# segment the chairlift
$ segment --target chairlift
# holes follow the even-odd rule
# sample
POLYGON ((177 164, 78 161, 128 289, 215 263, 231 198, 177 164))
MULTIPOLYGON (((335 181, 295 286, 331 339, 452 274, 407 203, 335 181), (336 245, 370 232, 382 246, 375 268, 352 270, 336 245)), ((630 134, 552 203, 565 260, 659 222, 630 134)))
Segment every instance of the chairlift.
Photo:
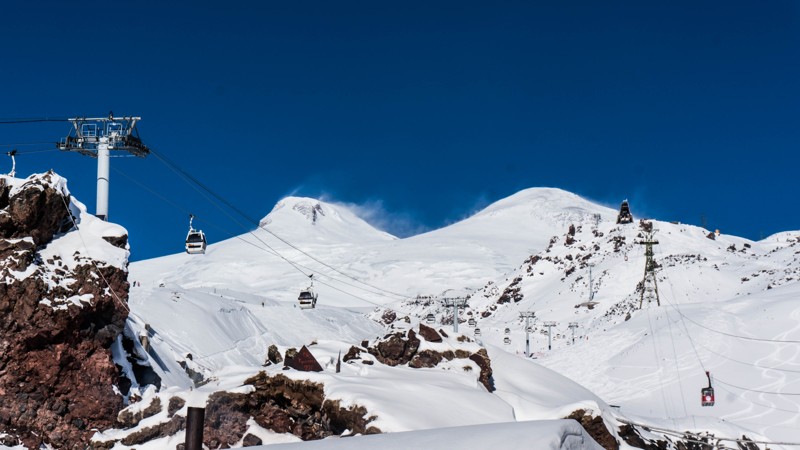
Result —
POLYGON ((191 213, 189 216, 190 220, 189 229, 185 243, 185 249, 188 254, 204 254, 206 249, 207 244, 205 235, 202 230, 195 230, 192 225, 194 217, 191 213))
POLYGON ((469 318, 468 321, 468 326, 472 327, 476 327, 477 323, 475 318, 469 318))
POLYGON ((316 305, 318 294, 315 293, 313 289, 313 274, 309 275, 310 283, 308 287, 300 292, 298 299, 300 309, 314 309, 316 305))
POLYGON ((701 391, 701 406, 706 407, 714 406, 715 402, 714 390, 711 383, 710 372, 706 371, 706 375, 708 379, 708 387, 702 388, 701 391))
POLYGON ((429 324, 434 324, 435 322, 435 316, 431 313, 429 313, 426 317, 426 322, 429 324))
POLYGON ((505 334, 509 334, 510 332, 510 328, 505 328, 504 332, 505 334))
POLYGON ((481 335, 481 331, 480 328, 475 328, 474 330, 474 334, 475 336, 479 336, 481 335))
POLYGON ((510 337, 506 336, 507 337, 504 337, 503 341, 505 345, 509 345, 511 344, 511 340, 510 337))

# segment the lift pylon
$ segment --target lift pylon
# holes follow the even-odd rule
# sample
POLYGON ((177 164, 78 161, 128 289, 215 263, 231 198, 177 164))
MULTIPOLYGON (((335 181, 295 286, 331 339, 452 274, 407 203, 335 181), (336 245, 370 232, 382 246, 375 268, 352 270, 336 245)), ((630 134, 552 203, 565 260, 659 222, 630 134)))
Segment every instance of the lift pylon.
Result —
POLYGON ((646 232, 644 240, 637 242, 640 245, 644 245, 646 258, 644 274, 642 282, 642 289, 640 295, 640 303, 639 308, 642 309, 646 297, 648 304, 654 299, 659 307, 660 301, 657 283, 656 271, 657 265, 654 258, 653 246, 660 244, 654 237, 657 230, 652 229, 646 232))
POLYGON ((98 118, 77 117, 68 119, 73 126, 68 135, 56 144, 58 149, 64 151, 72 151, 98 158, 96 216, 104 220, 108 218, 108 202, 110 155, 111 151, 123 151, 138 157, 145 157, 150 153, 150 149, 141 142, 136 125, 141 117, 114 117, 112 112, 108 117, 98 118))

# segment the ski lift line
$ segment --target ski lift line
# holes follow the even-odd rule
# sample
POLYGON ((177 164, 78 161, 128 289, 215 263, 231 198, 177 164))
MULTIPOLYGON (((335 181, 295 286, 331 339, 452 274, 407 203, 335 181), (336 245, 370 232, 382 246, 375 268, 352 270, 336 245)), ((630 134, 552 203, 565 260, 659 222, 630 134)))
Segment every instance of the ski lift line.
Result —
POLYGON ((791 373, 800 373, 800 370, 783 369, 779 367, 770 367, 758 365, 753 363, 736 359, 715 351, 704 345, 698 343, 698 345, 704 349, 708 352, 715 355, 727 360, 741 364, 750 366, 766 370, 772 370, 791 373))
MULTIPOLYGON (((684 316, 681 312, 677 301, 671 302, 665 296, 665 301, 667 304, 678 312, 681 323, 688 338, 692 347, 693 352, 701 367, 704 372, 708 372, 696 348, 694 340, 685 323, 684 316)), ((670 286, 670 295, 672 296, 672 300, 675 300, 674 295, 675 290, 670 278, 667 276, 665 271, 662 271, 667 282, 670 286)))
POLYGON ((98 266, 95 260, 89 252, 89 248, 86 243, 76 221, 72 214, 72 213, 63 196, 60 196, 72 223, 78 233, 86 253, 95 269, 102 279, 112 296, 123 308, 128 313, 130 313, 130 309, 126 303, 124 303, 111 286, 98 266))
MULTIPOLYGON (((266 248, 235 234, 213 222, 204 220, 204 222, 236 239, 240 240, 262 251, 264 251, 280 258, 283 258, 280 254, 251 231, 248 233, 254 236, 257 240, 266 246, 266 248)), ((186 214, 191 214, 188 210, 137 180, 119 169, 114 168, 114 170, 130 180, 140 187, 146 190, 165 202, 178 209, 183 210, 186 214)), ((364 288, 335 278, 325 273, 317 273, 317 276, 321 276, 336 282, 380 296, 382 295, 364 288)), ((287 258, 286 261, 305 276, 307 277, 310 273, 314 273, 313 269, 302 264, 290 261, 287 258), (301 267, 309 272, 303 271, 301 267)), ((332 286, 317 279, 319 283, 363 301, 379 307, 386 307, 383 305, 369 301, 360 297, 332 286)), ((234 218, 233 220, 238 223, 234 218)))
POLYGON ((150 150, 154 155, 166 165, 210 194, 237 213, 249 221, 290 247, 320 264, 352 280, 378 290, 397 297, 402 300, 408 298, 407 296, 378 287, 345 273, 338 269, 322 261, 299 248, 287 240, 276 234, 242 211, 234 205, 212 190, 207 186, 172 162, 159 152, 150 150))
MULTIPOLYGON (((44 141, 42 142, 19 143, 0 143, 0 147, 23 147, 28 146, 47 145, 51 147, 52 149, 53 143, 52 141, 44 141)), ((52 150, 58 151, 58 149, 54 149, 52 150)))
POLYGON ((719 390, 720 389, 726 392, 731 395, 741 398, 743 401, 760 406, 764 408, 779 411, 792 413, 796 414, 800 414, 800 409, 792 410, 769 405, 745 398, 741 393, 737 393, 727 389, 723 386, 719 386, 719 390))
POLYGON ((650 340, 653 346, 654 355, 656 359, 656 367, 659 368, 657 376, 661 386, 660 393, 661 391, 662 401, 664 406, 665 414, 669 414, 669 409, 667 405, 666 390, 663 376, 660 369, 660 359, 659 354, 657 349, 656 338, 650 315, 650 308, 647 308, 646 312, 649 326, 651 339, 650 340))
POLYGON ((70 119, 66 118, 2 118, 0 120, 0 124, 14 124, 35 123, 58 122, 66 122, 70 119))
POLYGON ((702 324, 688 317, 683 314, 678 310, 678 312, 682 317, 698 326, 699 327, 718 334, 740 339, 745 340, 760 342, 766 342, 788 344, 796 344, 800 343, 800 340, 782 340, 776 339, 758 338, 738 335, 731 333, 726 332, 713 329, 702 324))
POLYGON ((684 416, 688 416, 688 413, 686 405, 686 398, 684 392, 681 373, 680 368, 678 361, 678 357, 676 348, 675 344, 675 340, 672 328, 672 321, 667 313, 667 325, 671 342, 675 364, 675 368, 678 380, 678 384, 681 395, 680 396, 681 401, 683 406, 684 416))
MULTIPOLYGON (((800 446, 800 442, 781 442, 773 441, 753 440, 738 438, 730 438, 719 436, 706 436, 710 439, 728 442, 774 445, 800 446)), ((621 423, 633 426, 643 427, 660 432, 676 434, 680 437, 685 436, 687 432, 685 431, 674 430, 666 428, 635 422, 617 417, 616 420, 621 423)), ((688 433, 690 435, 699 438, 705 437, 695 433, 688 433)), ((710 443, 704 443, 708 445, 710 443)))
POLYGON ((754 389, 743 387, 736 385, 723 381, 716 377, 714 377, 715 382, 731 387, 745 391, 763 394, 775 395, 786 396, 800 396, 800 392, 796 393, 790 393, 771 391, 762 390, 754 389))

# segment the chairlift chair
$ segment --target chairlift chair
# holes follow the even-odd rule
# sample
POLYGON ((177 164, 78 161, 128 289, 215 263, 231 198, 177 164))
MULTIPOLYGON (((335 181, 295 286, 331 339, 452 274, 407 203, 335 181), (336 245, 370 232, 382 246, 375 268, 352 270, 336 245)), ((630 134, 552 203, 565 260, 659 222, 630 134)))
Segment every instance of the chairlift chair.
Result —
POLYGON ((315 293, 313 289, 313 274, 309 275, 310 281, 309 287, 301 291, 298 297, 298 301, 300 309, 314 309, 316 305, 318 294, 315 293))
POLYGON ((468 326, 472 327, 476 327, 477 323, 475 318, 469 318, 468 321, 468 326))
POLYGON ((435 316, 431 313, 429 313, 426 317, 426 322, 429 324, 434 324, 435 322, 435 316))
POLYGON ((506 336, 507 337, 504 337, 503 341, 505 345, 509 345, 511 344, 511 340, 510 337, 506 336))
POLYGON ((192 224, 194 216, 190 214, 190 219, 189 230, 186 237, 185 246, 186 252, 189 254, 204 254, 206 249, 207 243, 205 235, 202 230, 197 230, 193 228, 192 224))
POLYGON ((711 383, 710 374, 707 370, 706 373, 708 380, 708 387, 702 388, 701 391, 701 406, 706 407, 714 406, 715 402, 714 390, 711 383))
POLYGON ((474 334, 475 336, 479 336, 481 335, 481 331, 480 328, 475 328, 474 330, 474 334))
POLYGON ((509 334, 510 333, 510 329, 509 328, 505 328, 504 332, 505 334, 509 334))

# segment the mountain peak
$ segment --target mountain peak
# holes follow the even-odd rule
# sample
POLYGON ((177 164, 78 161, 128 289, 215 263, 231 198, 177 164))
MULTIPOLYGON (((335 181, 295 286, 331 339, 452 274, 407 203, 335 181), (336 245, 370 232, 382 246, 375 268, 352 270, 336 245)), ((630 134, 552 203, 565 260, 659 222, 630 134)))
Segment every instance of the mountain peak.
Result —
POLYGON ((318 239, 326 237, 341 239, 345 242, 357 242, 364 239, 368 240, 390 240, 395 238, 387 233, 374 228, 345 206, 332 204, 315 198, 289 196, 282 199, 278 202, 269 214, 260 221, 259 226, 282 230, 285 234, 297 235, 314 236, 318 239))

